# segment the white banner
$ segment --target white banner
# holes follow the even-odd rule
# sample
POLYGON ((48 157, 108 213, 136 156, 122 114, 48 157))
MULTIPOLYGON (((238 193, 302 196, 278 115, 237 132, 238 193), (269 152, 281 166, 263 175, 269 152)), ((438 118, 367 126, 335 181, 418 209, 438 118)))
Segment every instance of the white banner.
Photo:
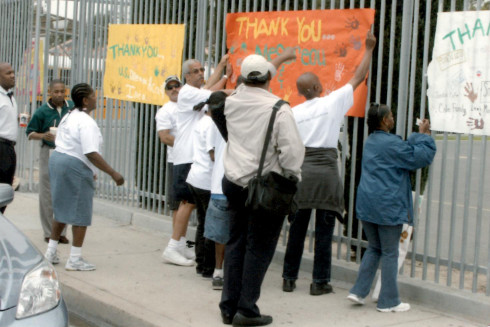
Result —
POLYGON ((438 14, 437 25, 431 64, 430 62, 428 69, 428 92, 429 106, 432 130, 480 135, 490 135, 490 11, 468 11, 464 12, 446 12, 438 14))

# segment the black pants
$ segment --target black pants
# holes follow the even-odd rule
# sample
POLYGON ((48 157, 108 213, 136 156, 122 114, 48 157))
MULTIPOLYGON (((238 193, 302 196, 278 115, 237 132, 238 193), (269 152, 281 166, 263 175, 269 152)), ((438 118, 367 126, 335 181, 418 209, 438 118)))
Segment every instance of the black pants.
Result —
MULTIPOLYGON (((14 145, 6 143, 0 141, 0 183, 4 183, 12 185, 16 167, 16 155, 14 145)), ((3 214, 7 206, 0 208, 0 212, 3 214)))
POLYGON ((283 223, 285 217, 263 212, 252 212, 245 209, 244 205, 247 195, 247 190, 229 181, 224 177, 223 182, 223 191, 236 214, 230 221, 230 238, 225 248, 224 271, 224 284, 220 306, 222 313, 232 317, 237 311, 248 317, 255 317, 261 315, 256 303, 260 296, 260 289, 267 270, 273 257, 283 223))
POLYGON ((204 230, 206 213, 209 203, 211 194, 210 191, 194 187, 188 183, 188 186, 194 198, 194 201, 196 205, 198 225, 197 226, 195 239, 196 253, 196 270, 204 275, 210 275, 214 272, 215 264, 215 243, 211 240, 204 238, 204 230))

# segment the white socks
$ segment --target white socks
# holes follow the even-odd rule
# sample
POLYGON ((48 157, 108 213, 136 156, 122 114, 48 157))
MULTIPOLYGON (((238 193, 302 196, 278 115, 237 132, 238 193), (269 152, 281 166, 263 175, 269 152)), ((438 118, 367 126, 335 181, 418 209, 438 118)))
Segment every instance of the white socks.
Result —
POLYGON ((176 250, 180 247, 180 241, 175 240, 172 238, 171 238, 168 244, 168 248, 176 250))
POLYGON ((219 269, 215 268, 213 274, 213 278, 218 277, 224 278, 223 277, 223 269, 219 269))
POLYGON ((82 252, 82 248, 81 247, 77 247, 73 246, 71 248, 70 254, 70 258, 69 260, 73 261, 77 261, 81 256, 82 252))
POLYGON ((57 241, 50 239, 49 240, 47 252, 52 253, 56 253, 57 248, 58 244, 58 241, 57 241))

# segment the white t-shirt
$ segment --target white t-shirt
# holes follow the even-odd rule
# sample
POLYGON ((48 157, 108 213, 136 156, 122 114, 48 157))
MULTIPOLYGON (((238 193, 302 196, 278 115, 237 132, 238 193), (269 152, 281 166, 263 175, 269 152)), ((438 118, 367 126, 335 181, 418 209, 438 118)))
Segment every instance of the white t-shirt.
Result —
POLYGON ((347 84, 324 97, 319 97, 309 100, 292 108, 293 114, 300 134, 304 144, 306 147, 323 148, 337 148, 341 125, 343 121, 344 116, 353 104, 353 89, 351 83, 347 84))
POLYGON ((193 162, 187 178, 186 182, 195 187, 205 190, 211 190, 211 177, 214 164, 209 154, 209 151, 214 149, 211 130, 215 125, 210 116, 204 115, 198 122, 193 133, 193 162))
POLYGON ((178 107, 176 116, 177 130, 176 138, 174 142, 174 165, 184 164, 193 162, 193 142, 192 133, 195 127, 195 125, 203 115, 203 111, 199 112, 193 110, 193 107, 198 104, 207 100, 213 91, 205 89, 200 89, 186 84, 180 89, 177 103, 178 107))
POLYGON ((18 110, 16 102, 14 97, 8 98, 7 91, 0 86, 0 137, 12 141, 16 141, 18 132, 18 124, 19 124, 17 119, 18 115, 18 110))
MULTIPOLYGON (((177 103, 170 101, 163 106, 159 109, 155 117, 156 123, 157 132, 164 130, 170 130, 170 135, 173 135, 175 137, 177 129, 176 118, 177 108, 177 103)), ((169 163, 173 163, 173 147, 167 145, 167 160, 169 163)))
POLYGON ((101 133, 94 119, 87 114, 76 109, 75 109, 63 117, 58 127, 55 143, 56 147, 55 151, 69 155, 78 158, 83 162, 96 174, 98 169, 90 162, 86 156, 86 154, 94 152, 100 153, 100 148, 103 141, 101 133))
POLYGON ((223 194, 222 187, 222 180, 224 176, 224 166, 223 157, 224 151, 226 147, 226 141, 224 140, 215 124, 213 124, 213 127, 210 131, 211 137, 215 151, 214 152, 215 159, 213 168, 212 172, 211 183, 211 194, 223 194))

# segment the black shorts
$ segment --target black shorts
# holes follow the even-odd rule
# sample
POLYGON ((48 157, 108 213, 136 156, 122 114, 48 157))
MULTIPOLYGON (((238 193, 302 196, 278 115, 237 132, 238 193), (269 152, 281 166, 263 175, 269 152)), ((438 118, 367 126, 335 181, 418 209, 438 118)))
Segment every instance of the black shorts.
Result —
POLYGON ((174 189, 173 182, 174 178, 173 177, 173 163, 168 162, 167 165, 168 175, 168 182, 167 180, 168 186, 168 194, 166 194, 166 203, 169 209, 170 210, 174 211, 178 209, 180 202, 175 200, 174 192, 173 187, 174 189))
POLYGON ((185 164, 173 165, 173 192, 174 200, 179 202, 182 201, 186 201, 192 204, 195 204, 194 198, 186 182, 187 177, 191 167, 191 163, 187 163, 185 164))

